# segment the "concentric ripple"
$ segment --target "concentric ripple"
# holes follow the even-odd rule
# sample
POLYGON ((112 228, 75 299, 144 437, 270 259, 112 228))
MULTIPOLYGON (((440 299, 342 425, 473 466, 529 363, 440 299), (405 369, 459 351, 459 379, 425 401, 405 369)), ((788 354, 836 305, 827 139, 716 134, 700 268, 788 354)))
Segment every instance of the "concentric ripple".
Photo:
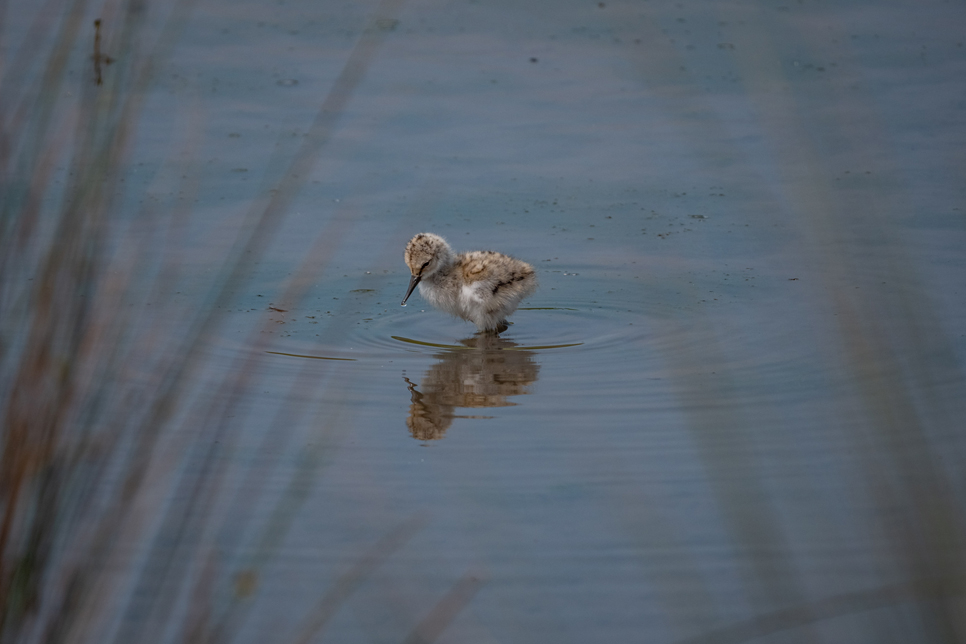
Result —
MULTIPOLYGON (((331 297, 320 298, 330 305, 281 312, 263 332, 272 335, 269 342, 256 348, 271 369, 287 369, 315 362, 327 372, 362 374, 371 395, 378 397, 377 378, 405 373, 412 378, 453 353, 522 352, 540 366, 540 380, 553 383, 543 391, 552 397, 597 395, 598 403, 637 409, 664 408, 680 403, 680 395, 716 404, 755 405, 774 400, 793 402, 827 386, 831 376, 804 338, 810 331, 805 315, 798 326, 772 324, 768 304, 754 300, 709 304, 677 289, 644 288, 630 280, 587 279, 565 290, 566 298, 545 293, 512 315, 510 328, 498 337, 478 334, 474 326, 412 300, 407 308, 398 306, 393 283, 372 283, 373 288, 361 289, 332 287, 331 297)), ((223 345, 214 350, 220 354, 247 350, 243 344, 234 348, 223 345)), ((395 384, 384 384, 389 397, 398 395, 395 384)))

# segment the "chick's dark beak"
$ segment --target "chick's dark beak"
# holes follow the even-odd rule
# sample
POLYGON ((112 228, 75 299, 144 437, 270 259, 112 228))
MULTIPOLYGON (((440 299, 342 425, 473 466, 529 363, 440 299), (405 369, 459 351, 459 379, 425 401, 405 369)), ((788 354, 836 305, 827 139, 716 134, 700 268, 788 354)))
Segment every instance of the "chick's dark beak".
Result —
POLYGON ((408 289, 404 298, 401 303, 402 306, 405 306, 407 301, 415 288, 421 280, 421 276, 417 275, 413 275, 411 278, 408 289))

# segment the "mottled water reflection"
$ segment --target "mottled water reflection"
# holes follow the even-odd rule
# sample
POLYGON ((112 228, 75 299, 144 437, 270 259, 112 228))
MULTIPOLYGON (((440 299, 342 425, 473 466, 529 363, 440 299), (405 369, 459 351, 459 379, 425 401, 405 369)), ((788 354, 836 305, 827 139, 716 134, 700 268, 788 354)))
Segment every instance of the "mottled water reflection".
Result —
POLYGON ((437 362, 428 370, 418 385, 406 378, 412 401, 406 423, 413 438, 423 441, 442 439, 455 418, 487 419, 491 416, 456 414, 455 409, 482 409, 518 405, 507 398, 529 394, 529 386, 538 379, 540 367, 535 361, 535 352, 519 349, 517 343, 492 334, 483 333, 458 341, 469 350, 449 350, 436 354, 437 362))

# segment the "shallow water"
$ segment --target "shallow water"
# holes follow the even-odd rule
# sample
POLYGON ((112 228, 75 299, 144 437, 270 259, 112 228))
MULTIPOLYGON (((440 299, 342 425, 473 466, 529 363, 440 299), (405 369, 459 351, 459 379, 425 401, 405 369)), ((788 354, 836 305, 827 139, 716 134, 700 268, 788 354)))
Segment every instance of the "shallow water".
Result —
MULTIPOLYGON (((182 224, 120 231, 123 243, 176 259, 179 276, 125 302, 149 320, 154 296, 171 303, 161 338, 189 332, 187 312, 223 307, 192 353, 196 362, 155 470, 130 548, 85 636, 131 641, 180 639, 182 622, 236 641, 647 642, 950 642, 966 640, 964 440, 966 329, 962 141, 963 7, 949 4, 632 2, 494 3, 204 3, 195 8, 154 82, 125 171, 118 208, 134 217, 149 201, 161 212, 187 212, 182 224), (457 250, 494 249, 533 263, 542 285, 499 338, 475 335, 473 326, 428 308, 417 293, 400 308, 408 277, 401 251, 420 230, 443 234, 457 250), (280 212, 224 301, 212 294, 230 251, 274 196, 280 212), (377 40, 359 36, 372 19, 377 40), (316 121, 321 105, 336 116, 316 121)), ((145 362, 133 383, 138 391, 156 387, 155 363, 145 362)))

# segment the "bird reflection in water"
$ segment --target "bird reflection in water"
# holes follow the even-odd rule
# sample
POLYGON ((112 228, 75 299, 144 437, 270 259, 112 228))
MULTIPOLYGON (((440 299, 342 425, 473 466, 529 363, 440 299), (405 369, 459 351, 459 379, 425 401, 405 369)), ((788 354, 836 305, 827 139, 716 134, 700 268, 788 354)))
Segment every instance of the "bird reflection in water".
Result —
POLYGON ((439 361, 429 369, 418 387, 406 377, 412 401, 406 423, 413 438, 422 441, 442 439, 454 418, 493 418, 485 415, 456 415, 455 408, 481 408, 514 406, 507 398, 530 393, 527 387, 538 379, 539 365, 533 361, 534 351, 520 350, 515 342, 489 334, 479 334, 459 342, 467 349, 454 349, 437 354, 439 361))

